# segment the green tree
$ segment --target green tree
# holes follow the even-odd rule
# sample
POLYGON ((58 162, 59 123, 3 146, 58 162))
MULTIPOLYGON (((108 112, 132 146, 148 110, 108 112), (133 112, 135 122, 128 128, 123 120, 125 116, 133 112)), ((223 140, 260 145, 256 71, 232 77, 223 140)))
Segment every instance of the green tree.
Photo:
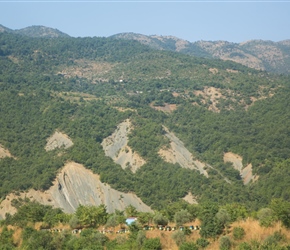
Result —
POLYGON ((172 236, 172 238, 175 242, 178 245, 176 246, 181 246, 181 244, 183 244, 186 240, 186 236, 184 232, 182 231, 175 231, 177 232, 173 232, 171 238, 172 236))
POLYGON ((199 249, 197 245, 198 244, 196 244, 193 242, 185 242, 181 244, 179 248, 179 250, 197 250, 199 249))
POLYGON ((234 240, 239 240, 243 239, 243 238, 245 235, 245 230, 241 227, 234 227, 233 230, 233 236, 234 240))
POLYGON ((230 214, 228 213, 226 209, 220 208, 216 215, 217 220, 224 226, 222 227, 227 227, 231 220, 230 214))
POLYGON ((119 215, 113 214, 109 216, 106 224, 106 227, 113 227, 114 229, 115 232, 115 227, 119 225, 118 216, 119 215))
POLYGON ((77 209, 75 213, 77 217, 82 225, 88 225, 94 227, 98 227, 99 225, 103 225, 106 223, 108 214, 107 215, 106 208, 102 203, 101 205, 97 207, 95 206, 88 206, 80 205, 77 209))
POLYGON ((164 226, 168 224, 168 219, 160 213, 158 212, 154 215, 153 220, 153 222, 157 225, 162 225, 164 226))
POLYGON ((148 238, 150 239, 146 239, 143 244, 142 249, 143 250, 162 250, 162 246, 159 238, 148 238))
POLYGON ((219 249, 222 250, 228 250, 230 249, 232 244, 230 238, 227 236, 222 236, 219 241, 219 249))
POLYGON ((183 224, 191 221, 191 214, 186 210, 181 210, 177 212, 176 212, 174 216, 174 220, 177 226, 179 226, 183 225, 183 224))
POLYGON ((138 222, 142 225, 148 224, 148 226, 153 219, 153 215, 154 217, 153 213, 147 212, 139 212, 138 215, 138 222))
POLYGON ((200 236, 207 238, 211 237, 215 237, 222 233, 223 228, 223 224, 217 219, 216 215, 218 212, 218 207, 216 203, 206 203, 201 206, 200 210, 199 217, 202 223, 201 224, 200 236))
POLYGON ((262 208, 258 211, 257 216, 259 220, 259 223, 261 226, 268 227, 272 226, 273 224, 277 219, 275 215, 273 210, 269 208, 262 208))
POLYGON ((210 243, 207 239, 203 238, 198 238, 196 242, 197 246, 198 246, 203 249, 204 248, 206 248, 210 243))
POLYGON ((125 213, 127 217, 136 217, 138 214, 138 212, 136 208, 130 204, 131 205, 128 205, 125 209, 125 213))
POLYGON ((16 249, 14 244, 13 241, 13 235, 14 231, 12 230, 7 230, 9 229, 5 226, 4 226, 1 233, 0 234, 0 243, 1 249, 5 249, 9 250, 12 249, 16 249))
POLYGON ((284 200, 280 198, 281 199, 273 199, 270 204, 270 207, 274 212, 277 217, 282 223, 286 228, 290 228, 290 212, 289 214, 290 208, 290 202, 284 201, 284 200))

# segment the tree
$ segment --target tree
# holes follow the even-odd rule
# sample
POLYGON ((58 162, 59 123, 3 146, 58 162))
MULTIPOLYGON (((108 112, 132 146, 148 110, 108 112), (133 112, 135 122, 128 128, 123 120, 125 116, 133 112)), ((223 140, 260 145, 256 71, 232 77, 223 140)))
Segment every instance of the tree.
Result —
POLYGON ((205 248, 210 244, 208 240, 204 238, 198 238, 196 242, 197 246, 202 247, 200 248, 205 248))
POLYGON ((243 238, 245 235, 245 230, 241 227, 234 227, 233 230, 233 236, 234 240, 239 240, 243 239, 243 238))
POLYGON ((218 207, 217 204, 213 203, 206 203, 201 206, 201 207, 199 215, 200 220, 202 221, 201 226, 200 235, 205 238, 214 237, 222 233, 223 227, 222 223, 217 219, 216 215, 218 211, 218 207))
POLYGON ((179 246, 186 241, 186 236, 184 232, 182 231, 177 231, 172 234, 172 238, 176 243, 178 246, 179 246))
POLYGON ((197 250, 199 249, 197 245, 198 244, 196 244, 193 242, 185 242, 181 244, 179 248, 179 250, 197 250))
POLYGON ((136 239, 137 244, 139 247, 140 249, 144 243, 146 239, 146 233, 144 231, 140 230, 141 231, 138 231, 136 239))
POLYGON ((269 227, 273 225, 273 224, 277 219, 273 210, 269 208, 263 208, 258 211, 257 216, 259 220, 259 224, 262 226, 269 227))
POLYGON ((281 199, 273 199, 270 204, 270 207, 274 212, 277 217, 282 223, 286 228, 290 228, 290 212, 289 214, 290 208, 290 203, 281 199))
POLYGON ((228 250, 230 249, 232 244, 230 238, 227 236, 223 236, 220 238, 219 245, 219 249, 222 250, 228 250))
POLYGON ((160 213, 158 212, 154 215, 153 220, 153 222, 157 225, 162 225, 164 226, 168 224, 168 219, 160 213))
POLYGON ((138 222, 142 225, 148 224, 149 225, 153 218, 153 213, 147 212, 139 212, 138 215, 138 222))
POLYGON ((10 249, 14 249, 15 247, 13 241, 13 233, 14 231, 12 230, 8 230, 6 226, 4 226, 1 233, 0 234, 0 241, 1 249, 5 249, 9 250, 10 249))
POLYGON ((229 214, 226 209, 221 208, 216 215, 217 218, 220 223, 225 227, 230 223, 231 219, 230 215, 229 214))
POLYGON ((106 227, 113 227, 115 232, 115 228, 118 224, 119 226, 118 216, 115 214, 111 214, 113 215, 109 216, 108 221, 107 219, 106 227))
POLYGON ((75 213, 77 217, 82 225, 88 225, 94 227, 98 227, 99 225, 103 225, 106 223, 108 214, 107 214, 105 205, 101 204, 101 205, 97 207, 95 206, 88 206, 80 205, 77 209, 75 213))
POLYGON ((148 238, 150 239, 146 239, 143 244, 142 249, 143 250, 162 250, 162 246, 159 238, 148 238))
POLYGON ((137 210, 134 206, 130 205, 125 208, 125 213, 127 217, 136 217, 138 215, 138 211, 137 210))
POLYGON ((191 221, 191 217, 190 213, 186 210, 182 209, 184 210, 181 210, 175 213, 174 218, 174 220, 177 226, 179 226, 183 225, 183 224, 191 221))

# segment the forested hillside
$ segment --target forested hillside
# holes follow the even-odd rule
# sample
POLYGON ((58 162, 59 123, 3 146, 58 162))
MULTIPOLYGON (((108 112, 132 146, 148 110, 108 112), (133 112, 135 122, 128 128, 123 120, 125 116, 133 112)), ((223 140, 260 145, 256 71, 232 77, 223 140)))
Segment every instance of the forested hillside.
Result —
POLYGON ((211 58, 218 58, 224 60, 228 60, 240 63, 246 66, 260 70, 265 70, 270 72, 289 75, 289 58, 290 40, 286 40, 277 42, 260 40, 252 40, 236 43, 225 41, 198 41, 190 42, 177 37, 153 35, 148 36, 134 33, 121 33, 111 36, 114 38, 130 40, 136 40, 155 49, 162 50, 176 51, 181 53, 198 57, 211 58))
POLYGON ((136 41, 121 40, 110 38, 32 38, 10 33, 4 32, 0 34, 0 143, 12 156, 0 158, 0 195, 3 199, 9 192, 30 189, 48 189, 52 184, 58 170, 68 161, 73 161, 81 164, 99 174, 102 181, 121 191, 136 193, 145 203, 155 209, 161 209, 172 203, 177 202, 191 191, 199 203, 213 201, 223 204, 239 202, 252 209, 257 209, 266 205, 274 198, 282 198, 289 202, 290 188, 288 180, 290 147, 289 134, 290 111, 289 106, 289 78, 255 70, 230 61, 202 59, 173 52, 154 50, 136 41), (128 145, 147 162, 134 173, 128 168, 124 169, 110 158, 106 156, 101 144, 103 140, 112 134, 120 123, 129 118, 133 128, 129 135, 128 145), (170 143, 163 126, 165 126, 179 138, 196 159, 206 162, 209 178, 195 170, 183 168, 177 163, 168 163, 158 153, 161 148, 168 148, 170 143), (251 162, 253 171, 259 178, 244 186, 239 172, 229 163, 224 162, 223 157, 225 152, 232 152, 241 156, 245 166, 251 162), (61 131, 70 137, 74 146, 45 151, 47 140, 55 131, 61 131), (169 103, 175 108, 168 112, 159 111, 169 103))

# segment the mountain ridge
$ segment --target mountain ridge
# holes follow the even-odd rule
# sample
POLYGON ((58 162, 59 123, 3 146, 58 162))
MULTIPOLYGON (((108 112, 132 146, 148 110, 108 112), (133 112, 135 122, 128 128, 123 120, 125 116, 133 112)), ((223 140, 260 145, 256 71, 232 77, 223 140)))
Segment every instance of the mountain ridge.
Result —
POLYGON ((69 35, 60 31, 57 29, 44 26, 40 25, 36 25, 30 26, 20 29, 14 29, 16 30, 10 29, 0 24, 0 32, 7 32, 32 37, 52 38, 61 37, 69 37, 69 35))
POLYGON ((275 73, 280 73, 289 74, 290 72, 288 65, 290 58, 289 47, 290 49, 290 39, 276 42, 265 40, 254 39, 239 43, 235 43, 221 40, 217 41, 203 41, 203 40, 191 42, 172 36, 164 36, 150 35, 148 36, 140 34, 130 33, 119 33, 110 37, 117 39, 131 39, 136 40, 155 49, 174 51, 199 57, 214 58, 225 60, 230 60, 258 70, 264 70, 275 73))
MULTIPOLYGON (((159 35, 144 35, 139 33, 129 32, 124 33, 118 33, 108 37, 115 39, 135 40, 154 49, 161 50, 168 50, 199 57, 220 59, 233 61, 258 70, 263 70, 280 74, 290 74, 290 70, 288 66, 290 62, 290 39, 288 39, 276 42, 269 40, 255 39, 237 43, 220 40, 214 41, 208 41, 200 40, 192 42, 174 36, 168 35, 163 36, 159 35)), ((0 32, 8 32, 33 37, 44 37, 48 38, 65 37, 69 37, 69 35, 55 29, 39 25, 30 26, 22 29, 14 30, 8 28, 0 24, 0 32)))

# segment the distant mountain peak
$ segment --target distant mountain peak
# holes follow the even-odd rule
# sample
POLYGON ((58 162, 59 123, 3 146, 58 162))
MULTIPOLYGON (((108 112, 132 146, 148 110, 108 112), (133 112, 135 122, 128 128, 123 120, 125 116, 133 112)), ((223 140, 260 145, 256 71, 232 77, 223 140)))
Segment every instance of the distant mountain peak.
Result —
POLYGON ((20 29, 14 30, 8 28, 0 24, 0 33, 3 32, 7 32, 11 33, 18 34, 31 37, 41 37, 50 38, 65 37, 69 37, 69 35, 58 30, 59 29, 50 28, 45 26, 39 25, 35 25, 20 29))
POLYGON ((45 26, 38 25, 34 25, 22 29, 16 30, 14 32, 19 34, 28 36, 33 37, 44 37, 49 38, 64 37, 68 37, 70 36, 62 32, 57 29, 50 28, 45 26))

